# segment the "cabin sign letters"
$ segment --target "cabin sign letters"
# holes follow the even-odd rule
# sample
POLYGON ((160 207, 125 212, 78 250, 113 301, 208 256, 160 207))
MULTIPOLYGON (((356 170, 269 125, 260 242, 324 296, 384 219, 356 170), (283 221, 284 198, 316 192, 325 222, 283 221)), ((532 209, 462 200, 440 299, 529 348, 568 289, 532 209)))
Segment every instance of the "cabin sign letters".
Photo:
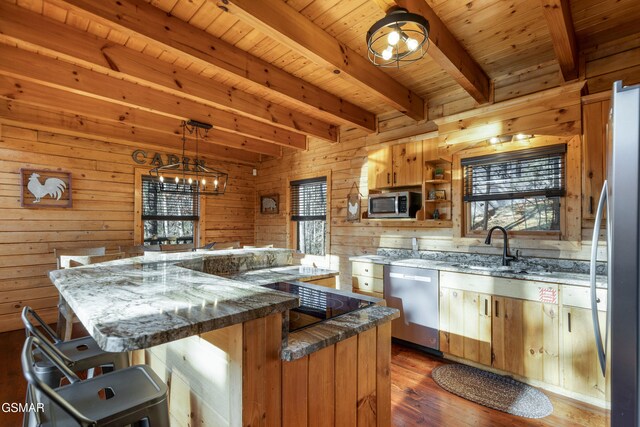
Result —
MULTIPOLYGON (((136 164, 148 164, 157 167, 175 164, 180 162, 180 157, 173 154, 162 154, 157 152, 150 156, 145 150, 137 149, 132 154, 132 158, 136 164)), ((185 165, 190 166, 187 170, 195 171, 196 164, 198 164, 202 167, 205 167, 205 161, 199 158, 197 162, 187 157, 183 157, 181 162, 185 165)))

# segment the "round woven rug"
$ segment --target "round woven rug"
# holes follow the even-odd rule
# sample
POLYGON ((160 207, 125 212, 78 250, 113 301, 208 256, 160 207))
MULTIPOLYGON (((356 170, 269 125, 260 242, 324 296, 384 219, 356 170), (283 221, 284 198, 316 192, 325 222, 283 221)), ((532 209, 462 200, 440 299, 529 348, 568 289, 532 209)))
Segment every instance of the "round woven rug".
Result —
POLYGON ((462 364, 447 364, 433 368, 432 375, 435 382, 445 390, 469 400, 485 406, 518 416, 529 418, 542 418, 552 413, 553 407, 548 397, 537 389, 516 380, 462 364))

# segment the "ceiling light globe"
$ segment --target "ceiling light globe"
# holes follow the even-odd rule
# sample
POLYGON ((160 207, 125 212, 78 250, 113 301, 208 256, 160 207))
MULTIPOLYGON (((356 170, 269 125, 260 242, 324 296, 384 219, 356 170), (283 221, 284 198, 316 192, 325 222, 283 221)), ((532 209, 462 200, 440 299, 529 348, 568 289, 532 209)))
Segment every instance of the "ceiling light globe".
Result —
POLYGON ((193 179, 191 177, 188 179, 188 183, 191 184, 193 183, 193 179))
POLYGON ((176 184, 179 183, 179 177, 176 176, 175 179, 176 184))
POLYGON ((394 30, 388 34, 387 40, 390 45, 394 46, 398 43, 400 39, 400 35, 398 31, 394 30))
POLYGON ((201 182, 202 186, 205 186, 206 184, 206 179, 203 178, 201 182))
POLYGON ((419 43, 416 39, 410 38, 406 41, 407 48, 411 51, 415 51, 418 47, 419 45, 419 43))
POLYGON ((392 56, 392 46, 388 46, 382 53, 382 58, 385 60, 390 60, 392 56))
POLYGON ((164 178, 161 174, 159 178, 160 182, 164 182, 164 178))

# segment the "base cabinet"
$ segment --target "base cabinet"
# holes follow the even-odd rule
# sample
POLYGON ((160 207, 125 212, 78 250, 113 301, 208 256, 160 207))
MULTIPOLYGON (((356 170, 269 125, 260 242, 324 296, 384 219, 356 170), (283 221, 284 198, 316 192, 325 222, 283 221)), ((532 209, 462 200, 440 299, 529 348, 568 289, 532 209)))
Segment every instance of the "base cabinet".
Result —
POLYGON ((489 295, 455 289, 440 288, 440 348, 442 352, 463 358, 486 365, 491 365, 491 296, 489 295))
MULTIPOLYGON (((583 308, 565 306, 562 310, 563 323, 562 336, 563 387, 568 390, 600 399, 606 400, 605 389, 605 379, 600 370, 594 335, 591 310, 583 308)), ((604 328, 606 320, 606 312, 598 311, 601 328, 604 328)))
POLYGON ((559 365, 559 330, 558 305, 512 298, 493 296, 492 356, 492 367, 533 379, 556 385, 560 384, 559 365))

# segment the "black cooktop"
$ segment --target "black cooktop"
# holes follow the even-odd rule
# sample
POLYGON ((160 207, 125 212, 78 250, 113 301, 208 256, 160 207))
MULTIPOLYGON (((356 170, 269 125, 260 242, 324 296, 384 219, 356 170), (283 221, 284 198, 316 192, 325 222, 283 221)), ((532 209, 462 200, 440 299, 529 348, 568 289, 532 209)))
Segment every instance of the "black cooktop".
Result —
POLYGON ((289 317, 289 331, 293 331, 351 312, 373 305, 373 303, 365 300, 327 291, 319 290, 287 282, 276 282, 264 286, 298 296, 300 300, 300 306, 290 310, 289 317))

